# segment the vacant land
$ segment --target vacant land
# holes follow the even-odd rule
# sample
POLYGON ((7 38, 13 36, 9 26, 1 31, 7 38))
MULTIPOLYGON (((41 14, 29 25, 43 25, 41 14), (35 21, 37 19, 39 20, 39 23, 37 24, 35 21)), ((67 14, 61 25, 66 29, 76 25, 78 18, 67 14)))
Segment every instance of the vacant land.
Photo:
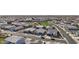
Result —
POLYGON ((44 22, 39 22, 40 25, 46 26, 50 25, 48 23, 48 21, 42 21, 44 22))

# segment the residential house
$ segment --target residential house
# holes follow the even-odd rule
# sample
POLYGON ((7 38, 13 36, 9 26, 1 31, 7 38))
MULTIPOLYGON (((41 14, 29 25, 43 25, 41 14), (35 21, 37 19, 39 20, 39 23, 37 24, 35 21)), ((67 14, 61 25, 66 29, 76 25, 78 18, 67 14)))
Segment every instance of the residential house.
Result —
POLYGON ((55 29, 48 29, 47 31, 47 35, 50 36, 57 36, 57 32, 59 32, 55 29))
POLYGON ((8 44, 25 44, 25 38, 20 36, 10 36, 12 37, 8 37, 5 39, 5 43, 8 44))
POLYGON ((40 29, 36 29, 35 34, 38 35, 45 35, 46 31, 45 29, 39 28, 40 29))

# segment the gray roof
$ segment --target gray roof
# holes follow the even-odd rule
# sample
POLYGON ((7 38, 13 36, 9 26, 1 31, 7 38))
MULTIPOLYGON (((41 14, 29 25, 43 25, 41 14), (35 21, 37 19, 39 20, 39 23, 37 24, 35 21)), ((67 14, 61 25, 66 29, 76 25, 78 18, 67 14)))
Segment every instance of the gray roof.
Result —
POLYGON ((57 30, 55 29, 48 29, 47 34, 57 34, 57 30))
POLYGON ((76 26, 68 25, 66 26, 70 29, 78 29, 76 26))
POLYGON ((36 29, 36 33, 43 33, 47 30, 45 30, 41 28, 40 29, 36 29))
POLYGON ((12 36, 5 39, 5 40, 10 42, 15 43, 19 40, 25 40, 24 37, 18 36, 12 36))
POLYGON ((12 24, 17 25, 28 26, 29 26, 29 23, 21 22, 12 22, 12 24))
POLYGON ((13 29, 17 30, 22 29, 25 27, 21 26, 16 27, 13 29))
POLYGON ((4 25, 2 24, 7 24, 7 22, 3 20, 0 19, 0 26, 4 25))
POLYGON ((15 28, 17 26, 5 24, 0 27, 4 28, 15 28))

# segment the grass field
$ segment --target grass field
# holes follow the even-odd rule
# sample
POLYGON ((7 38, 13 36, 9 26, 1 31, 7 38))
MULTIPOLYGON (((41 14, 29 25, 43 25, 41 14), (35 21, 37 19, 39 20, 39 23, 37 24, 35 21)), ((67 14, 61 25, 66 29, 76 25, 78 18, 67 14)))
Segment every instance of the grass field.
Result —
POLYGON ((4 41, 5 37, 0 37, 0 43, 1 45, 4 41))
POLYGON ((48 21, 42 21, 44 22, 39 22, 40 25, 46 26, 50 25, 48 23, 48 21))

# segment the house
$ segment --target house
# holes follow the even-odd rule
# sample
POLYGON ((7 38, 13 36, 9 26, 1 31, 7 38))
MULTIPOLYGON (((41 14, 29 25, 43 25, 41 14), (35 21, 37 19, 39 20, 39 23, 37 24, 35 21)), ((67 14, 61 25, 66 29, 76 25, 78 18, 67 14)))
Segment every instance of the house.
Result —
POLYGON ((9 37, 8 37, 5 39, 5 43, 8 44, 25 44, 25 38, 20 36, 11 36, 9 37))
POLYGON ((38 29, 36 29, 35 32, 36 35, 45 35, 46 32, 47 31, 41 28, 38 29))
POLYGON ((75 26, 71 25, 66 25, 69 30, 77 30, 79 29, 75 26))
POLYGON ((32 21, 32 18, 31 17, 27 17, 26 20, 27 21, 32 21))
POLYGON ((47 35, 50 36, 57 36, 57 32, 59 32, 55 29, 48 29, 47 31, 47 35))
POLYGON ((2 25, 1 28, 5 30, 14 31, 14 30, 16 27, 17 26, 11 25, 2 25))
POLYGON ((21 21, 25 21, 26 19, 26 17, 24 16, 14 16, 13 20, 14 18, 15 20, 20 22, 21 21))
POLYGON ((28 28, 24 30, 24 34, 25 33, 33 34, 36 29, 34 28, 28 28))
POLYGON ((27 26, 27 28, 30 24, 29 23, 21 22, 12 22, 13 25, 20 26, 27 26))
POLYGON ((32 17, 32 21, 44 21, 48 20, 48 17, 32 17))
POLYGON ((0 27, 3 25, 7 24, 7 22, 2 20, 0 20, 0 27))
POLYGON ((25 27, 21 26, 19 26, 14 28, 13 27, 13 31, 17 31, 23 29, 25 27))

